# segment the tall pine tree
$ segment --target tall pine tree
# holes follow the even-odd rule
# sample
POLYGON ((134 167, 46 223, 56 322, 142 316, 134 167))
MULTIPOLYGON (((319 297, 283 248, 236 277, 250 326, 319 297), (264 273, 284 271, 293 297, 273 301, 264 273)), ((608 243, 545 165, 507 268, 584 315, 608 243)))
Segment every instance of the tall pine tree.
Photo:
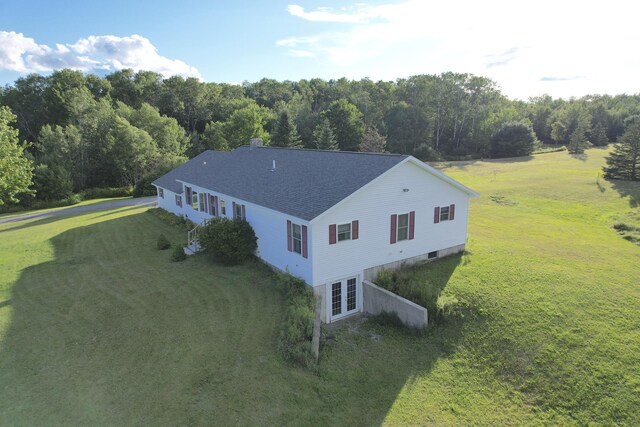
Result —
POLYGON ((612 153, 606 159, 607 166, 603 168, 605 178, 612 179, 619 179, 635 181, 640 180, 640 117, 628 126, 625 132, 619 139, 612 153))
POLYGON ((302 144, 295 124, 289 115, 288 110, 283 110, 280 114, 273 133, 271 142, 271 146, 280 147, 297 148, 301 148, 302 144))
POLYGON ((338 150, 338 145, 328 120, 324 119, 314 130, 313 135, 315 144, 318 149, 325 150, 338 150))

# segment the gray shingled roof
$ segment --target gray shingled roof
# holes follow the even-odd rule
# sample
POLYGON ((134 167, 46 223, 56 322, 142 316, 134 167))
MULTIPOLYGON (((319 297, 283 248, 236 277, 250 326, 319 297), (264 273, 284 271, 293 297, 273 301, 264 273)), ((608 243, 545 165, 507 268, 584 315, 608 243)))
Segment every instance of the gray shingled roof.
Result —
POLYGON ((408 157, 403 155, 364 153, 244 146, 229 152, 206 151, 153 182, 154 184, 178 193, 182 193, 181 184, 175 180, 184 181, 207 189, 263 206, 306 220, 311 220, 408 157), (277 167, 273 170, 274 159, 277 167))

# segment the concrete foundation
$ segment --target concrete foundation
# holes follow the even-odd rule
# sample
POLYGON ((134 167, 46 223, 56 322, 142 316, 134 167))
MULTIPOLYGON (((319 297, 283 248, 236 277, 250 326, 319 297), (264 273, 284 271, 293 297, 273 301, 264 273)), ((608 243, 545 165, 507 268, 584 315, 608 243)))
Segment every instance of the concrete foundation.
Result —
POLYGON ((389 269, 394 270, 406 265, 410 265, 426 261, 432 261, 443 257, 462 252, 465 250, 465 243, 436 251, 434 257, 430 258, 428 253, 405 259, 381 265, 364 270, 364 280, 373 281, 377 278, 378 272, 383 269, 389 269))

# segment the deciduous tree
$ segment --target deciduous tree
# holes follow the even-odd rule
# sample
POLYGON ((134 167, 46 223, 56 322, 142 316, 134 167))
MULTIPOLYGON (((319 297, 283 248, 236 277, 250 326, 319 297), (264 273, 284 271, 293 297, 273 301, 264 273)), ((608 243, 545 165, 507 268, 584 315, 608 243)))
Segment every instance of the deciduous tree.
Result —
POLYGON ((9 203, 17 203, 16 194, 30 192, 29 187, 32 184, 33 170, 32 162, 24 154, 25 147, 19 144, 18 135, 18 130, 12 126, 16 118, 9 108, 4 106, 0 108, 0 206, 9 203))

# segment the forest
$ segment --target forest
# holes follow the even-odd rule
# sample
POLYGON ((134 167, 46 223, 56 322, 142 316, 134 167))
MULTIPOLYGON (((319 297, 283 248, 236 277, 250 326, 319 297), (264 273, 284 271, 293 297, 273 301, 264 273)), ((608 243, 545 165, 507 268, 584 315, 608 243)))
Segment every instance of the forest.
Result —
POLYGON ((285 81, 268 79, 240 84, 212 83, 177 76, 165 78, 154 72, 125 69, 102 77, 66 69, 48 75, 30 74, 0 89, 0 124, 20 143, 27 161, 33 168, 31 190, 18 192, 5 198, 10 203, 27 203, 30 199, 55 200, 92 188, 135 186, 142 187, 161 174, 207 149, 228 150, 247 144, 250 138, 262 138, 265 145, 301 148, 314 148, 411 154, 425 161, 465 159, 525 155, 542 146, 565 146, 578 152, 588 146, 603 146, 617 141, 631 121, 640 114, 640 95, 591 95, 576 99, 556 99, 546 94, 524 101, 507 99, 497 83, 485 77, 450 72, 437 75, 419 75, 393 81, 350 80, 346 79, 285 81))

